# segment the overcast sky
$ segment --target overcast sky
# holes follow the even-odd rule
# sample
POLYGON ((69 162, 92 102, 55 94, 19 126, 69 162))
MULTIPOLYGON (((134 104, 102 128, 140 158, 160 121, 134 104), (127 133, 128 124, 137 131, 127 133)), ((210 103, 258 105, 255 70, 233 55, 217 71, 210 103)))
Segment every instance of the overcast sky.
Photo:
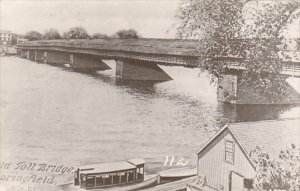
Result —
POLYGON ((163 38, 170 37, 170 38, 174 37, 174 27, 172 27, 175 21, 174 17, 179 1, 175 0, 126 0, 106 0, 98 1, 94 0, 76 1, 61 0, 53 1, 48 0, 38 1, 27 1, 23 0, 15 1, 2 0, 0 5, 1 7, 1 20, 0 27, 3 29, 7 29, 17 33, 25 33, 30 30, 35 30, 42 32, 49 28, 55 28, 62 32, 66 31, 71 27, 78 26, 82 26, 86 28, 90 34, 98 32, 109 34, 112 34, 121 29, 135 28, 143 37, 158 37, 163 38), (173 33, 167 33, 167 31, 173 31, 173 33))
MULTIPOLYGON (((143 37, 162 38, 174 38, 176 30, 173 26, 176 21, 174 17, 180 0, 92 0, 78 0, 74 1, 66 0, 15 0, 0 0, 1 17, 0 22, 0 28, 10 30, 15 33, 23 34, 31 30, 36 30, 43 33, 46 29, 53 28, 57 29, 61 33, 66 31, 70 28, 76 26, 84 26, 90 34, 98 32, 109 34, 113 34, 120 29, 124 29, 135 28, 143 37)), ((291 37, 300 37, 300 30, 299 23, 294 23, 289 29, 291 31, 291 37)))

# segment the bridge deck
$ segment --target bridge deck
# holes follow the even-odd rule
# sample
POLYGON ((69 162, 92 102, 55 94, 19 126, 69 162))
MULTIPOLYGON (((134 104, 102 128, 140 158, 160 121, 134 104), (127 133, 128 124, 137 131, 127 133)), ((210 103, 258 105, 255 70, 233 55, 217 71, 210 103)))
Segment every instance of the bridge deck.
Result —
MULTIPOLYGON (((19 49, 45 50, 62 51, 72 53, 76 53, 96 55, 100 56, 103 59, 131 59, 152 62, 169 65, 176 65, 188 67, 196 67, 199 65, 200 53, 198 49, 202 41, 198 40, 167 39, 117 39, 110 38, 106 39, 81 40, 75 39, 69 40, 65 39, 61 40, 47 40, 23 42, 17 45, 19 49)), ((279 55, 285 63, 285 65, 300 65, 300 52, 290 51, 291 52, 281 51, 279 55)), ((230 65, 234 65, 236 59, 242 59, 235 57, 222 57, 218 58, 222 60, 226 59, 230 65)))
POLYGON ((197 48, 200 42, 195 40, 168 39, 102 39, 84 40, 72 39, 70 40, 51 40, 31 41, 18 44, 19 47, 61 47, 82 48, 98 50, 107 50, 122 51, 155 54, 175 55, 182 56, 199 56, 199 53, 197 52, 197 48))

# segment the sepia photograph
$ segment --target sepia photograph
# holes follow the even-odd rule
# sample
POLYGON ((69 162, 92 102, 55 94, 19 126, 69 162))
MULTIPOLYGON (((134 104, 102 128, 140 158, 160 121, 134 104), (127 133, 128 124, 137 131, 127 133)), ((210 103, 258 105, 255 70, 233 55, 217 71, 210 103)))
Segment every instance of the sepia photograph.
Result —
POLYGON ((0 0, 0 191, 300 191, 300 0, 0 0))

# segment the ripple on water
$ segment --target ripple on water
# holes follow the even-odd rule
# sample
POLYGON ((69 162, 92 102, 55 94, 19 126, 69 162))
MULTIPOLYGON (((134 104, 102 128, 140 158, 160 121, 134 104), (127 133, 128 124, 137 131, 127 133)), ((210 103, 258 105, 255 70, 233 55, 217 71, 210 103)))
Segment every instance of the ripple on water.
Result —
POLYGON ((299 107, 291 106, 280 106, 268 107, 264 106, 242 107, 216 103, 216 86, 211 84, 205 72, 198 77, 199 71, 195 69, 161 66, 174 80, 162 83, 138 82, 117 83, 113 75, 115 71, 114 62, 108 61, 113 70, 90 73, 86 72, 82 73, 43 64, 38 64, 27 60, 14 57, 2 57, 1 62, 1 127, 1 157, 42 161, 56 161, 77 166, 83 164, 121 160, 136 157, 146 158, 147 170, 151 172, 155 172, 171 167, 164 167, 165 157, 170 156, 183 157, 189 161, 189 165, 195 165, 196 160, 195 151, 224 124, 230 121, 247 121, 278 118, 291 116, 297 113, 299 117, 299 107))

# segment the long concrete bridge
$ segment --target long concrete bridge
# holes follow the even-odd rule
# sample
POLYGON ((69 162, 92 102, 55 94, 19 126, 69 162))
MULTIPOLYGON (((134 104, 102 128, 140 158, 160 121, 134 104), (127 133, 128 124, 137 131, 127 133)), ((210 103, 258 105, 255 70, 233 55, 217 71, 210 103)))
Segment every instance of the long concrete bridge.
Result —
MULTIPOLYGON (((194 68, 199 66, 200 59, 198 50, 199 41, 193 40, 157 39, 98 39, 96 40, 61 40, 35 41, 25 42, 17 45, 18 53, 20 56, 34 61, 56 64, 68 64, 75 69, 87 69, 106 70, 111 68, 103 62, 102 59, 110 59, 116 61, 116 78, 123 80, 141 80, 164 81, 173 79, 157 65, 181 66, 194 68)), ((221 75, 218 80, 218 98, 220 101, 229 102, 237 104, 262 104, 271 103, 268 99, 261 96, 253 89, 249 91, 249 87, 241 87, 238 83, 239 75, 229 72, 221 75)), ((300 59, 287 61, 283 60, 284 67, 283 74, 289 76, 300 76, 300 59)), ((275 102, 280 104, 291 103, 300 103, 300 97, 292 88, 288 87, 289 95, 282 100, 275 102)), ((228 58, 220 58, 225 61, 230 70, 242 70, 239 66, 243 59, 234 57, 228 58)))

